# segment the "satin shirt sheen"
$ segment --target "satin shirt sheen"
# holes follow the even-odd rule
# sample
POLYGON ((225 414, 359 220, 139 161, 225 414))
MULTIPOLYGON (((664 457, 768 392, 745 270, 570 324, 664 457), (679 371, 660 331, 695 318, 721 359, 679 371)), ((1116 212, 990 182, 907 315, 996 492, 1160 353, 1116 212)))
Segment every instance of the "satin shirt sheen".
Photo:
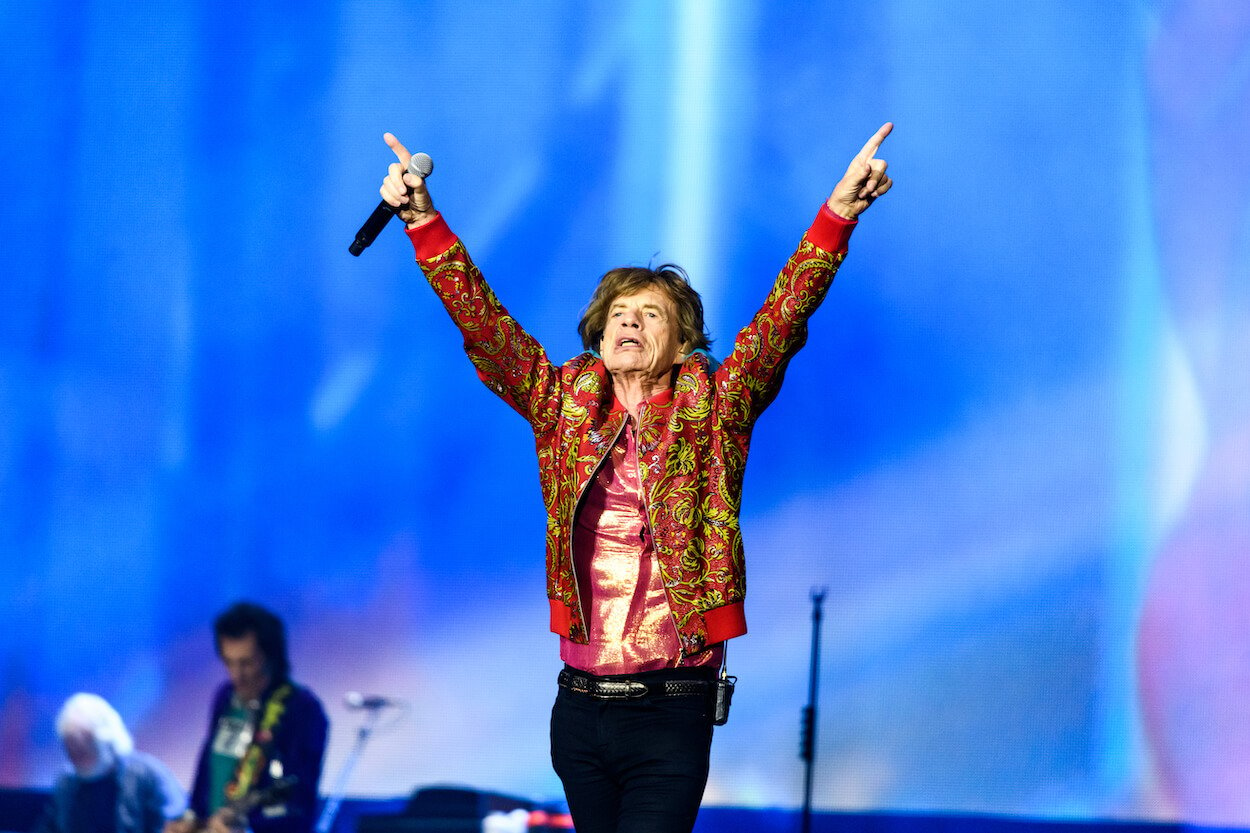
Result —
POLYGON ((680 666, 699 666, 719 663, 719 645, 682 660, 680 645, 647 521, 647 514, 639 478, 636 426, 632 417, 626 423, 610 453, 588 487, 577 517, 574 538, 574 564, 588 617, 589 643, 583 644, 561 637, 561 659, 570 666, 597 675, 620 675, 680 666))

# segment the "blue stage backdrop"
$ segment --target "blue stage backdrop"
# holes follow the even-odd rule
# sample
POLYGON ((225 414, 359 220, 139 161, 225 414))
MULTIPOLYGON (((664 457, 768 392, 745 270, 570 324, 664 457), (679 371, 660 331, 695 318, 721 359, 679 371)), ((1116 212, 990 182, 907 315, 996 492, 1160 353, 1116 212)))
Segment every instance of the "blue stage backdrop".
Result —
POLYGON ((1245 0, 805 3, 762 0, 486 3, 369 0, 10 3, 0 6, 0 230, 0 784, 46 786, 62 765, 51 722, 63 697, 87 689, 114 701, 144 747, 189 780, 218 668, 208 627, 214 613, 241 596, 268 602, 288 618, 296 675, 322 694, 333 721, 325 788, 346 759, 359 719, 341 705, 347 689, 406 697, 411 709, 378 733, 347 787, 354 796, 394 796, 431 782, 457 782, 541 799, 560 795, 546 755, 546 719, 559 663, 544 601, 542 512, 528 427, 479 383, 396 227, 357 260, 346 252, 392 158, 380 137, 388 129, 435 158, 434 197, 513 313, 561 360, 579 350, 574 324, 599 274, 616 265, 673 259, 690 269, 722 356, 855 151, 887 119, 898 124, 882 151, 898 184, 861 222, 846 265, 755 439, 744 504, 751 632, 728 653, 740 684, 731 723, 716 732, 709 804, 794 807, 802 792, 797 730, 807 688, 811 587, 827 587, 815 804, 824 809, 930 810, 1250 825, 1250 137, 1250 7, 1245 0))

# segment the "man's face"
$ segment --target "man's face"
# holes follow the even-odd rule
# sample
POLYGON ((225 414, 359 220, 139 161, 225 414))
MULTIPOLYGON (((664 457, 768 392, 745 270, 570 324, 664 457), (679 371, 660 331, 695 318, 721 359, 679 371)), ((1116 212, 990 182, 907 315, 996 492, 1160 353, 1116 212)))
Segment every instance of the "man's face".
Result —
POLYGON ((669 373, 673 365, 680 363, 685 350, 680 338, 675 306, 667 294, 657 288, 646 288, 636 293, 618 297, 609 307, 607 320, 599 351, 610 374, 637 373, 644 376, 659 378, 669 373))
POLYGON ((258 644, 254 633, 249 633, 240 638, 219 637, 218 643, 220 656, 230 678, 236 693, 241 699, 250 700, 259 698, 268 687, 271 680, 271 674, 268 661, 258 644))
POLYGON ((71 726, 63 733, 62 740, 65 752, 75 771, 80 777, 89 777, 98 773, 101 767, 102 759, 100 746, 89 729, 81 726, 71 726))

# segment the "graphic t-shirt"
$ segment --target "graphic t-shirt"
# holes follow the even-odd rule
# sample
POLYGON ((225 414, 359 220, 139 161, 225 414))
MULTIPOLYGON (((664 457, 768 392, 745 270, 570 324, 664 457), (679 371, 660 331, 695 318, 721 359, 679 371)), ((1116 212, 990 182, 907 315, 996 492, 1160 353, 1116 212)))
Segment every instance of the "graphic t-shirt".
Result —
POLYGON ((213 739, 210 758, 210 780, 208 796, 208 809, 211 814, 227 803, 225 792, 227 786, 234 778, 239 762, 243 758, 253 739, 256 711, 237 701, 232 701, 230 707, 218 720, 213 739))

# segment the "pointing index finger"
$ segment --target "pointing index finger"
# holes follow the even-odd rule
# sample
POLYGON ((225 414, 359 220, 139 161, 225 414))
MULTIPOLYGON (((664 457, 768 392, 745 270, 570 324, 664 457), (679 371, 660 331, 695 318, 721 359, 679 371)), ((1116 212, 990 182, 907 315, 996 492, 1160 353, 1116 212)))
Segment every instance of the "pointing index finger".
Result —
POLYGON ((395 154, 402 168, 406 170, 409 164, 411 158, 411 154, 403 144, 398 139, 393 133, 386 132, 382 138, 395 154))
POLYGON ((877 151, 885 139, 892 131, 894 126, 892 122, 885 123, 863 147, 856 158, 866 161, 875 157, 877 151))

